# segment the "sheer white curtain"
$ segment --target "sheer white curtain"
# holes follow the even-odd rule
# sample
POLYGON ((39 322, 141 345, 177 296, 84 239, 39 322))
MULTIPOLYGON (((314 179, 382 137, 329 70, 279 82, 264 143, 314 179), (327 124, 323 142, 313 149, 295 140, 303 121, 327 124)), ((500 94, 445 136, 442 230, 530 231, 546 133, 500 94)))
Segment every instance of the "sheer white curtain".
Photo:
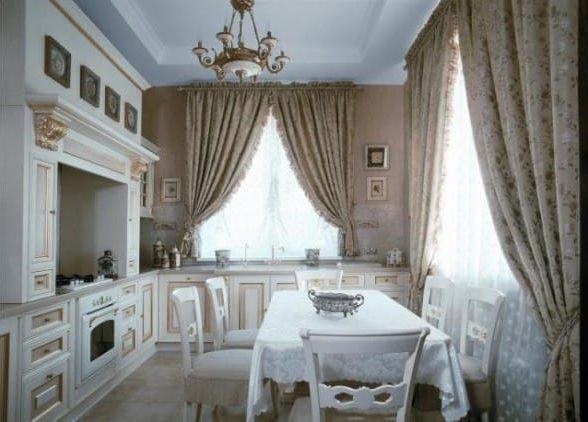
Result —
POLYGON ((285 248, 277 252, 277 257, 304 257, 304 248, 320 248, 320 257, 334 257, 338 255, 338 229, 328 223, 317 214, 298 182, 277 132, 275 118, 270 115, 258 149, 243 181, 221 211, 217 213, 203 223, 200 229, 201 249, 201 258, 214 258, 216 249, 231 249, 231 259, 239 259, 243 257, 246 243, 249 247, 247 252, 248 258, 266 258, 270 256, 272 246, 285 248))
POLYGON ((450 333, 457 343, 459 337, 458 326, 459 317, 463 304, 463 289, 467 286, 493 287, 503 292, 507 297, 504 316, 501 341, 499 347, 496 380, 496 416, 499 421, 530 421, 535 419, 547 355, 547 351, 542 334, 529 309, 521 291, 508 266, 500 248, 488 207, 478 165, 467 105, 463 75, 460 69, 456 82, 453 105, 454 113, 448 142, 446 175, 443 184, 443 202, 441 212, 441 231, 439 239, 439 249, 435 259, 436 272, 449 277, 458 287, 451 314, 450 333))

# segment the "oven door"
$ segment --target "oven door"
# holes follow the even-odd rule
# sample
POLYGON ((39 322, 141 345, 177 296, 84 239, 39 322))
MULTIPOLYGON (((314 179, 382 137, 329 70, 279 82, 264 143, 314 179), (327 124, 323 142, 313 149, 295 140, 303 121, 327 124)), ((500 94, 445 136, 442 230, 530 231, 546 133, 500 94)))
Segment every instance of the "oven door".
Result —
POLYGON ((88 314, 82 316, 82 344, 81 365, 82 381, 94 373, 113 359, 118 355, 118 344, 117 340, 119 337, 116 316, 118 308, 114 303, 106 307, 88 314))

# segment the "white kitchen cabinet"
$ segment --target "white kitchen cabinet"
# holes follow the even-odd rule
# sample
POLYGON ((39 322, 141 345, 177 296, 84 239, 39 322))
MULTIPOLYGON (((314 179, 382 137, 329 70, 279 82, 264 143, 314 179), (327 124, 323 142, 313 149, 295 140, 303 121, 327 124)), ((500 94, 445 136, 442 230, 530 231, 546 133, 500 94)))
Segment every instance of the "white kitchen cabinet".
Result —
POLYGON ((157 280, 156 276, 150 276, 143 279, 139 282, 140 291, 139 304, 140 309, 139 330, 140 346, 143 347, 149 344, 155 343, 157 336, 157 324, 158 316, 157 295, 156 291, 157 285, 157 280))
POLYGON ((31 161, 30 218, 30 248, 30 269, 31 273, 27 281, 27 300, 34 300, 55 294, 55 280, 56 226, 57 180, 55 163, 35 157, 31 161))
POLYGON ((148 164, 146 171, 141 174, 140 185, 140 216, 146 218, 153 218, 153 203, 154 181, 154 164, 148 164))
POLYGON ((128 202, 127 243, 128 247, 127 254, 127 260, 126 275, 129 276, 138 274, 139 270, 139 244, 140 222, 140 210, 139 212, 140 201, 139 184, 135 182, 131 182, 129 185, 128 202))
POLYGON ((0 320, 0 421, 12 421, 17 419, 16 417, 18 401, 18 387, 17 378, 18 356, 18 329, 17 318, 5 320, 0 320))
POLYGON ((236 275, 229 278, 230 294, 229 305, 231 310, 230 315, 231 320, 230 323, 232 329, 251 329, 260 327, 266 310, 269 304, 270 282, 270 275, 236 275))
POLYGON ((276 291, 293 290, 297 290, 298 288, 295 277, 294 275, 271 275, 271 284, 270 291, 271 297, 276 291))
POLYGON ((213 329, 213 319, 211 298, 207 291, 205 281, 212 274, 179 274, 170 275, 160 275, 159 280, 159 296, 160 300, 159 307, 159 341, 165 341, 176 342, 180 340, 178 320, 173 305, 171 295, 174 289, 194 286, 198 290, 203 318, 204 341, 208 342, 213 341, 212 331, 213 329))
POLYGON ((26 421, 51 421, 56 420, 68 411, 70 404, 70 390, 71 386, 69 374, 70 373, 69 358, 69 354, 57 360, 51 365, 46 365, 31 373, 23 378, 21 404, 21 420, 26 421))
POLYGON ((380 290, 404 306, 408 306, 408 293, 410 285, 410 273, 407 271, 393 271, 387 272, 381 271, 383 272, 365 273, 365 282, 366 288, 380 290))

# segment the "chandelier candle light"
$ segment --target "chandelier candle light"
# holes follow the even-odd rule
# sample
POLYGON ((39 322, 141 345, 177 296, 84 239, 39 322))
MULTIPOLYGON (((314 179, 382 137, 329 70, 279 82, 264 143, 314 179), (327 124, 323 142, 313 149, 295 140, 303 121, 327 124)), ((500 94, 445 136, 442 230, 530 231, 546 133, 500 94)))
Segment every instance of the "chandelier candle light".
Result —
POLYGON ((213 48, 214 58, 208 55, 208 49, 203 46, 202 41, 198 41, 198 45, 191 50, 198 58, 201 65, 215 71, 218 80, 224 80, 226 75, 232 73, 242 81, 246 78, 250 78, 255 82, 259 74, 265 69, 274 74, 279 73, 291 59, 282 50, 273 63, 269 63, 272 50, 277 44, 278 40, 268 31, 266 36, 260 40, 252 11, 254 0, 231 0, 233 11, 229 28, 224 26, 223 31, 216 34, 216 38, 222 43, 223 49, 219 54, 213 48), (256 49, 246 47, 243 40, 243 24, 246 13, 249 15, 257 43, 256 49), (236 47, 234 44, 232 30, 237 12, 239 16, 239 27, 236 47))

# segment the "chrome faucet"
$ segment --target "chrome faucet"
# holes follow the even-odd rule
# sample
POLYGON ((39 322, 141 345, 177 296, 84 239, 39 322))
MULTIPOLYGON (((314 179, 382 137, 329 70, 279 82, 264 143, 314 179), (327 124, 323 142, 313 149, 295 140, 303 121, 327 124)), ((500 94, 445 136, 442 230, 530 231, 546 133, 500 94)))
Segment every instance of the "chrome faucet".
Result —
POLYGON ((283 246, 277 247, 275 247, 272 243, 271 255, 271 259, 270 263, 275 263, 279 262, 275 259, 275 254, 276 250, 279 251, 281 251, 283 253, 285 252, 285 248, 283 246))
POLYGON ((248 243, 245 243, 244 248, 244 252, 243 265, 247 265, 247 250, 249 247, 248 243))

